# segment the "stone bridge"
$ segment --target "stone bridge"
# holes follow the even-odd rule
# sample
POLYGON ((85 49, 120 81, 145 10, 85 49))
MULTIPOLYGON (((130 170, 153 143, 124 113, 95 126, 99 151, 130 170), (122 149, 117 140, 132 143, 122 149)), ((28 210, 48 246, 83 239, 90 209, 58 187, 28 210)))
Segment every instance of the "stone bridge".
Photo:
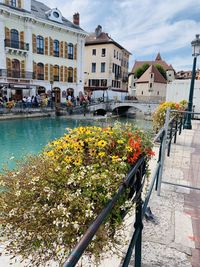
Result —
POLYGON ((103 115, 107 112, 112 112, 113 114, 117 114, 121 115, 125 114, 129 111, 137 113, 137 112, 141 112, 144 114, 151 114, 156 108, 159 104, 160 103, 147 102, 131 101, 117 102, 111 101, 113 102, 104 102, 88 106, 90 111, 91 112, 103 115))

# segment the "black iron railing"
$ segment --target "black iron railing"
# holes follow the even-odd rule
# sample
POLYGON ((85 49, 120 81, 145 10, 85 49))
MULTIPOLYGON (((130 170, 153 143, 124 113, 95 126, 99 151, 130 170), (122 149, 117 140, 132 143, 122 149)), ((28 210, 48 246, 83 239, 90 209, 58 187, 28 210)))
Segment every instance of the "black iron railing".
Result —
POLYGON ((5 47, 8 47, 17 49, 29 51, 29 44, 24 42, 12 40, 10 39, 5 39, 4 41, 5 47))
POLYGON ((59 76, 58 75, 54 75, 53 78, 54 81, 59 81, 59 76))
POLYGON ((8 78, 12 78, 16 79, 19 78, 28 79, 32 79, 33 73, 31 72, 24 71, 12 70, 4 69, 0 69, 0 77, 8 78))

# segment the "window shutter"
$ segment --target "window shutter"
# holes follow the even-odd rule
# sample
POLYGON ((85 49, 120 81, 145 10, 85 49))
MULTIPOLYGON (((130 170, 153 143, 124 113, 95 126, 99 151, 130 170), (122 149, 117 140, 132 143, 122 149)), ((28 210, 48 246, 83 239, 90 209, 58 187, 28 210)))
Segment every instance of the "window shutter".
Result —
POLYGON ((53 66, 51 63, 50 68, 50 81, 51 81, 55 80, 53 78, 53 69, 54 71, 53 66))
POLYGON ((68 69, 65 65, 64 70, 64 81, 67 82, 68 80, 68 69))
POLYGON ((36 76, 37 66, 36 62, 33 61, 33 79, 36 79, 36 76))
POLYGON ((5 27, 5 39, 10 40, 10 32, 9 28, 5 27))
POLYGON ((63 81, 64 68, 62 65, 60 68, 60 81, 63 82, 64 80, 63 81))
POLYGON ((63 57, 63 46, 64 42, 62 40, 60 43, 60 57, 63 57))
POLYGON ((53 40, 50 36, 49 41, 50 39, 50 56, 53 56, 53 40))
POLYGON ((48 71, 49 69, 48 64, 45 64, 45 80, 48 80, 48 71))
POLYGON ((68 58, 68 45, 66 41, 65 44, 65 58, 68 58))
POLYGON ((37 52, 36 45, 36 35, 34 34, 32 34, 32 45, 33 53, 36 53, 37 52))
POLYGON ((21 77, 24 78, 25 78, 25 60, 22 60, 21 63, 21 77))
POLYGON ((74 47, 74 58, 76 61, 77 57, 77 43, 74 47))
POLYGON ((26 48, 24 46, 24 32, 22 32, 24 31, 20 32, 20 48, 22 49, 26 48))
POLYGON ((5 0, 5 4, 8 5, 9 5, 9 0, 5 0))
POLYGON ((22 7, 21 2, 21 0, 18 0, 18 8, 21 8, 22 7))
POLYGON ((7 58, 6 59, 6 63, 8 71, 9 70, 11 70, 11 59, 7 58))
POLYGON ((77 80, 77 68, 74 68, 74 81, 76 84, 77 80))
POLYGON ((48 37, 46 37, 45 40, 45 55, 48 55, 48 37))

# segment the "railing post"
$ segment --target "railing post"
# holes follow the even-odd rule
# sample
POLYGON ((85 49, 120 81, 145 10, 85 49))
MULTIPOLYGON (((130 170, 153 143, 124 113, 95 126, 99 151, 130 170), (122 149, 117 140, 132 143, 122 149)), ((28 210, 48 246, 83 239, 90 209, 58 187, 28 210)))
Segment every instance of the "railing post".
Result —
POLYGON ((169 141, 167 154, 168 158, 170 156, 171 146, 172 137, 173 125, 169 125, 171 126, 170 130, 169 141))
POLYGON ((176 143, 177 137, 178 125, 178 121, 176 119, 175 126, 175 132, 174 139, 174 143, 176 143))
POLYGON ((182 131, 183 120, 182 113, 181 115, 179 127, 179 135, 180 135, 182 131))
POLYGON ((142 178, 142 174, 141 173, 137 176, 136 187, 136 195, 139 194, 138 196, 138 200, 136 204, 136 217, 134 227, 136 231, 139 227, 139 232, 138 237, 136 241, 135 248, 135 267, 141 267, 141 263, 142 247, 142 231, 143 227, 142 218, 142 206, 141 189, 142 184, 141 182, 142 178))
MULTIPOLYGON (((159 154, 157 162, 158 163, 162 162, 161 161, 162 152, 163 142, 164 137, 165 133, 165 130, 163 130, 162 135, 160 137, 160 141, 159 154)), ((157 175, 156 182, 155 190, 157 191, 158 187, 158 182, 160 169, 160 165, 159 168, 157 175)))
POLYGON ((160 166, 158 178, 158 186, 157 195, 160 196, 161 187, 162 179, 163 168, 164 164, 165 154, 166 146, 167 136, 168 128, 170 113, 170 109, 168 108, 166 113, 166 117, 164 127, 164 133, 162 145, 162 150, 161 155, 160 166))

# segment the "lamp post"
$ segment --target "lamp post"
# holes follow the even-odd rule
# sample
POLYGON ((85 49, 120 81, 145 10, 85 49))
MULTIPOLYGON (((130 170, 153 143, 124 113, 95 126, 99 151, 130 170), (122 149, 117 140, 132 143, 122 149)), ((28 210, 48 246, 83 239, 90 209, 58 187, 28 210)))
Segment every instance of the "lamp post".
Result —
POLYGON ((192 78, 191 79, 190 90, 188 104, 188 111, 189 113, 187 115, 186 120, 184 124, 184 128, 187 129, 192 129, 191 120, 191 114, 193 105, 193 101, 194 85, 196 73, 196 66, 197 56, 199 56, 200 54, 200 43, 199 34, 197 34, 196 37, 196 39, 191 42, 192 48, 192 56, 194 57, 193 62, 192 78))

